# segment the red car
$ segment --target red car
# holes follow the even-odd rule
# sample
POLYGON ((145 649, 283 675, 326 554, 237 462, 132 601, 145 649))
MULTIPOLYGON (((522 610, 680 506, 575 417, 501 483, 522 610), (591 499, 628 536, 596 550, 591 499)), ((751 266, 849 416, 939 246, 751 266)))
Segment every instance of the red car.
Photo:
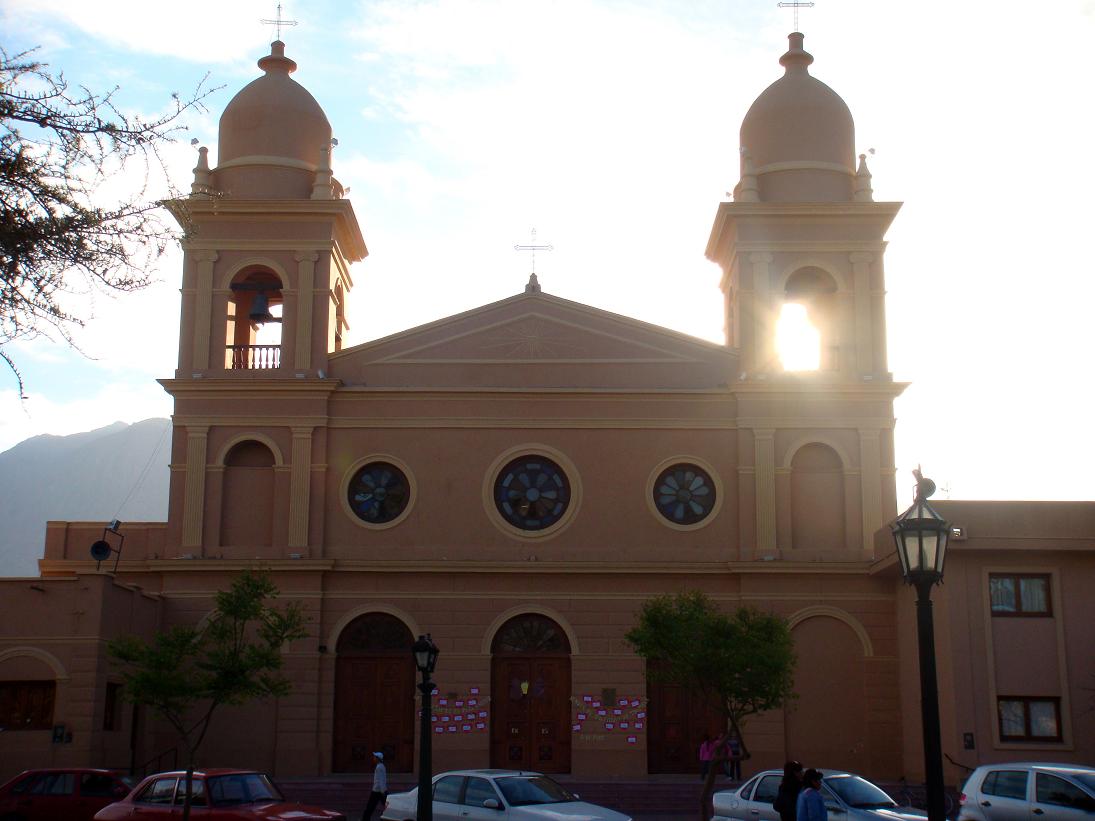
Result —
MULTIPOLYGON (((347 821, 344 814, 334 811, 288 802, 267 775, 256 771, 225 769, 194 771, 191 793, 191 817, 196 821, 240 821, 247 819, 310 821, 347 821)), ((94 816, 95 821, 119 821, 123 819, 140 819, 150 821, 180 817, 185 794, 185 772, 168 772, 147 777, 124 799, 101 810, 94 816)))
POLYGON ((128 794, 131 786, 122 777, 108 770, 80 768, 51 768, 25 771, 0 787, 0 821, 91 821, 96 812, 128 794))

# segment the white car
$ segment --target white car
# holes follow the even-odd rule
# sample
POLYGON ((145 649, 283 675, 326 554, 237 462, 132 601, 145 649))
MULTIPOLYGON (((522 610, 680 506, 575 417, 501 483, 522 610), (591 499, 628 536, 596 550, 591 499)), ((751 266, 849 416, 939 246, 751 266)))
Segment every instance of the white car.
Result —
POLYGON ((1095 818, 1095 768, 1072 764, 1007 762, 978 767, 965 782, 960 799, 959 821, 1010 821, 1014 819, 1044 819, 1048 821, 1091 821, 1095 818))
MULTIPOLYGON (((925 821, 926 813, 922 810, 899 807, 884 791, 866 779, 848 772, 822 769, 822 792, 830 821, 925 821)), ((754 776, 739 789, 716 792, 713 798, 714 814, 713 821, 779 821, 780 817, 773 806, 783 774, 783 770, 769 770, 754 776)))
MULTIPOLYGON (((433 816, 436 821, 564 821, 581 818, 585 821, 632 821, 627 815, 583 801, 546 775, 534 772, 494 769, 454 771, 440 774, 433 778, 433 816)), ((386 821, 416 821, 418 792, 417 788, 408 792, 389 795, 381 817, 386 821)))

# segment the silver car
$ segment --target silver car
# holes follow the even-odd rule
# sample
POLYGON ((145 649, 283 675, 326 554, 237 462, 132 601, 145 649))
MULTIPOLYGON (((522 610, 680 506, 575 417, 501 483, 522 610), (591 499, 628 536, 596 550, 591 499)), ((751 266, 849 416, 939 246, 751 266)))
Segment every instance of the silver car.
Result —
MULTIPOLYGON (((923 821, 927 814, 921 810, 901 807, 880 788, 860 776, 842 771, 822 770, 822 790, 830 821, 923 821)), ((783 774, 782 770, 769 770, 756 775, 737 790, 716 792, 713 799, 715 816, 711 821, 780 821, 780 817, 773 806, 783 774)))
POLYGON ((1054 821, 1095 821, 1095 768, 1066 764, 1034 763, 1009 763, 980 766, 973 771, 963 787, 960 799, 959 821, 1054 821))
MULTIPOLYGON (((568 817, 580 818, 584 821, 632 821, 627 815, 583 801, 546 775, 534 772, 494 769, 451 771, 433 777, 433 816, 436 821, 564 821, 568 817)), ((407 792, 390 795, 381 816, 384 821, 416 821, 418 789, 407 792)))

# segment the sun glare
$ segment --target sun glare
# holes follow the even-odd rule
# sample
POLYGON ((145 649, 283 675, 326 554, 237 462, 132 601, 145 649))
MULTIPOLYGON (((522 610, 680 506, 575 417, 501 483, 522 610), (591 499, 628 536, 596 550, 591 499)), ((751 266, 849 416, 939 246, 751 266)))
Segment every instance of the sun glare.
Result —
POLYGON ((809 320, 805 306, 798 303, 787 303, 783 306, 777 325, 777 349, 784 369, 788 371, 799 371, 818 370, 820 366, 820 334, 809 320))

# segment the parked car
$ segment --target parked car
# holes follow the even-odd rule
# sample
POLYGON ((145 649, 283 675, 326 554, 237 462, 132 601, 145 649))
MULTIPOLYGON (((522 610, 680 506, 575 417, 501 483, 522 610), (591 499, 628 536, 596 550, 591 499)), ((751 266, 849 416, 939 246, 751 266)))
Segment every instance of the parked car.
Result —
MULTIPOLYGON (((883 790, 863 777, 843 771, 822 770, 822 791, 830 818, 842 821, 923 821, 927 814, 921 810, 901 807, 883 790)), ((773 807, 783 775, 783 770, 767 770, 753 777, 738 789, 716 792, 713 798, 715 816, 711 821, 780 821, 778 812, 773 807)))
MULTIPOLYGON (((567 817, 579 817, 585 821, 632 821, 627 815, 583 801, 546 775, 534 772, 494 769, 448 771, 433 777, 433 817, 435 821, 559 821, 567 817)), ((386 821, 416 821, 418 792, 417 788, 408 792, 389 795, 381 817, 386 821)))
POLYGON ((1009 821, 1013 819, 1059 821, 1083 820, 1088 821, 1095 819, 1095 768, 1068 764, 1034 763, 1009 763, 980 766, 973 771, 965 783, 960 796, 959 821, 1009 821))
MULTIPOLYGON (((267 775, 257 771, 226 769, 194 771, 191 792, 192 817, 197 821, 241 821, 245 819, 292 819, 296 821, 346 821, 345 815, 335 811, 288 802, 267 775)), ((95 821, 119 821, 123 819, 177 818, 185 796, 185 772, 177 771, 157 774, 145 778, 126 798, 99 811, 94 817, 95 821)))
POLYGON ((128 794, 133 783, 110 770, 83 768, 51 768, 25 771, 0 787, 0 821, 90 821, 99 810, 128 794))

